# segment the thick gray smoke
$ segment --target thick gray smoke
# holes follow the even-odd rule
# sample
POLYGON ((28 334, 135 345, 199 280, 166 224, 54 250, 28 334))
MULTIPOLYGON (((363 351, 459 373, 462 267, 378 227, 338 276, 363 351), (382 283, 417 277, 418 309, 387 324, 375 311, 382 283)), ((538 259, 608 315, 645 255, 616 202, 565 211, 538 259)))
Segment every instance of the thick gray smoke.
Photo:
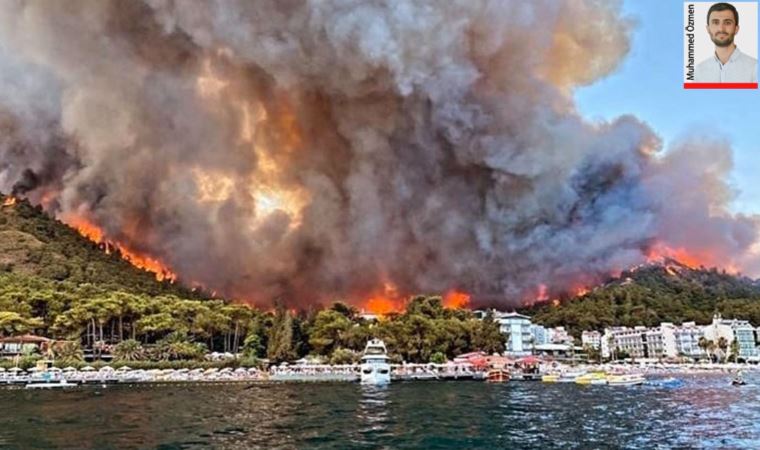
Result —
POLYGON ((733 195, 725 180, 731 168, 731 151, 724 142, 688 141, 662 155, 659 140, 645 124, 628 115, 609 123, 587 123, 573 109, 572 90, 613 72, 627 52, 631 23, 621 16, 618 2, 589 0, 543 1, 473 0, 227 0, 7 1, 0 2, 0 190, 26 195, 67 221, 87 220, 101 227, 109 238, 163 261, 183 279, 236 298, 265 303, 278 296, 295 305, 334 298, 361 299, 391 283, 402 293, 441 292, 455 287, 472 293, 475 300, 508 304, 534 298, 543 284, 551 295, 589 284, 666 249, 698 256, 705 263, 745 268, 755 260, 750 248, 758 238, 758 218, 732 216, 726 208, 733 195))

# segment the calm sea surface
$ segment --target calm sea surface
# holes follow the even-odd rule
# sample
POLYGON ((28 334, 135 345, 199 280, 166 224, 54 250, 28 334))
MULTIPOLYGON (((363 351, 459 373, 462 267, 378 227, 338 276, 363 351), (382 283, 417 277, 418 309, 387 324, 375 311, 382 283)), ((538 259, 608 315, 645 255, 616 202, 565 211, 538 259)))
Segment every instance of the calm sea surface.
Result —
POLYGON ((760 376, 747 375, 748 386, 730 387, 728 375, 681 376, 685 383, 681 388, 587 386, 517 382, 495 386, 480 382, 418 382, 396 383, 384 389, 368 389, 353 383, 318 383, 197 386, 127 386, 48 392, 0 389, 0 448, 259 448, 358 449, 551 448, 760 448, 760 376))

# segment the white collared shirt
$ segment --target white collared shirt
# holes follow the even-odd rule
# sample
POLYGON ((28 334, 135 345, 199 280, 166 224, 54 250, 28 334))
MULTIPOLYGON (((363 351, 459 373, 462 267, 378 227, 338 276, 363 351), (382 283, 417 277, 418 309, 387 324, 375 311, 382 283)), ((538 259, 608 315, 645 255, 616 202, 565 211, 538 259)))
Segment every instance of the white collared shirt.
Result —
POLYGON ((750 83, 757 82, 757 60, 739 51, 738 47, 735 48, 726 64, 722 64, 718 57, 714 54, 709 58, 698 64, 695 70, 695 82, 719 82, 750 83))

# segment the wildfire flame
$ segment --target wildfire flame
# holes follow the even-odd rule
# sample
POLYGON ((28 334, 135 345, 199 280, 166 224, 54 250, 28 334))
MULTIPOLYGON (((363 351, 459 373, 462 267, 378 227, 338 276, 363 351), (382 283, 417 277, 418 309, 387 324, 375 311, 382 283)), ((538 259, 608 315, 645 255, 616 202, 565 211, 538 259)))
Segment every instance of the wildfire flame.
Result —
POLYGON ((456 291, 450 291, 445 295, 443 299, 443 303, 444 307, 452 309, 462 309, 466 308, 470 306, 470 302, 471 296, 467 293, 456 291))
POLYGON ((17 199, 16 198, 12 196, 9 196, 3 201, 2 206, 13 206, 17 203, 17 199))
POLYGON ((105 240, 104 232, 98 227, 84 219, 72 217, 68 217, 63 220, 79 232, 83 236, 96 243, 103 246, 106 253, 110 253, 112 248, 118 249, 123 259, 138 268, 154 273, 157 280, 162 281, 166 280, 173 282, 177 279, 177 276, 163 264, 159 261, 149 256, 141 254, 128 248, 120 243, 105 240))
POLYGON ((380 316, 403 311, 405 306, 404 301, 400 296, 397 288, 392 282, 386 282, 383 287, 383 291, 372 296, 363 302, 363 309, 373 314, 380 316))

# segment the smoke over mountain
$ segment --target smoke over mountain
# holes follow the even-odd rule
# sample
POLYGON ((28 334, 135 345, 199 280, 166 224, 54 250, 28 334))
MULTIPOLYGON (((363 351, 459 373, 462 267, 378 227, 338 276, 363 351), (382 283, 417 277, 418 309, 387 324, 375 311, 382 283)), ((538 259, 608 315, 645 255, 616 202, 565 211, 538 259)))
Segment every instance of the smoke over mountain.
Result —
POLYGON ((18 1, 0 2, 0 189, 38 201, 64 221, 93 223, 110 239, 163 262, 182 279, 236 298, 265 303, 277 297, 296 304, 335 298, 361 299, 390 285, 400 293, 437 292, 456 288, 472 293, 474 301, 510 303, 571 290, 659 254, 679 253, 700 262, 747 270, 756 267, 752 246, 758 238, 758 218, 731 215, 727 208, 733 194, 726 180, 732 164, 728 143, 701 139, 682 143, 664 154, 654 131, 634 117, 624 116, 610 123, 589 123, 576 113, 572 100, 572 90, 613 72, 627 53, 632 23, 621 16, 619 3, 606 1, 398 0, 18 1))

